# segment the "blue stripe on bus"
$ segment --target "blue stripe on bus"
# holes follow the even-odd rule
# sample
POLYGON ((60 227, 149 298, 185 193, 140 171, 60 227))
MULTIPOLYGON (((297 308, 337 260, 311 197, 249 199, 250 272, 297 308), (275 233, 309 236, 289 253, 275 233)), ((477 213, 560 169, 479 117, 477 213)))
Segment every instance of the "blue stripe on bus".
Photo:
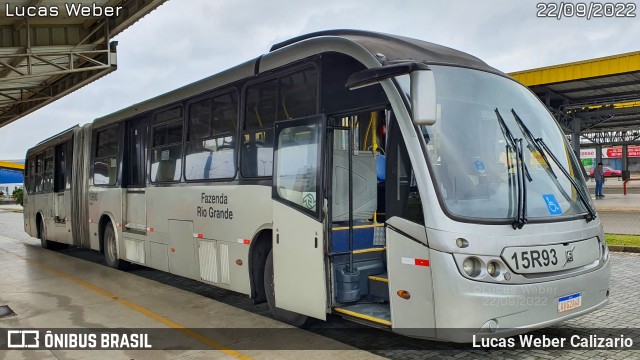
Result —
POLYGON ((578 293, 574 294, 559 298, 559 302, 560 302, 577 298, 581 296, 581 293, 578 293))

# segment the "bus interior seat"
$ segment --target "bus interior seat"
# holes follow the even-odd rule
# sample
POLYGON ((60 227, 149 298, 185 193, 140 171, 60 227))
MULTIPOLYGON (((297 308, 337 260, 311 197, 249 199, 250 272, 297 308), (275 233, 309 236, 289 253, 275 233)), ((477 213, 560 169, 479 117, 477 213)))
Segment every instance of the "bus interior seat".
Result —
MULTIPOLYGON (((377 176, 374 155, 370 152, 359 152, 352 156, 353 190, 353 220, 366 220, 371 219, 376 209, 377 201, 377 176)), ((349 220, 349 175, 348 150, 339 150, 334 150, 332 175, 333 179, 332 216, 333 222, 343 222, 349 220)))

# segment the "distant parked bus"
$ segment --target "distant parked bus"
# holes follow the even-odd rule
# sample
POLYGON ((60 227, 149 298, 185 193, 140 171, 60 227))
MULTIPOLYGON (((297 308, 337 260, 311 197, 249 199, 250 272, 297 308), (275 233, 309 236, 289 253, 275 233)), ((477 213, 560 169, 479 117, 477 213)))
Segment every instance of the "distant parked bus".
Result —
POLYGON ((468 342, 471 334, 504 334, 552 324, 599 309, 608 302, 610 263, 602 227, 589 197, 580 166, 553 117, 529 90, 503 73, 468 54, 415 39, 361 31, 337 30, 305 35, 274 45, 269 53, 224 72, 61 133, 29 149, 26 158, 25 230, 48 248, 67 244, 103 252, 108 265, 117 268, 129 261, 248 295, 258 303, 267 301, 275 318, 298 326, 310 317, 324 320, 331 313, 410 336, 468 342))

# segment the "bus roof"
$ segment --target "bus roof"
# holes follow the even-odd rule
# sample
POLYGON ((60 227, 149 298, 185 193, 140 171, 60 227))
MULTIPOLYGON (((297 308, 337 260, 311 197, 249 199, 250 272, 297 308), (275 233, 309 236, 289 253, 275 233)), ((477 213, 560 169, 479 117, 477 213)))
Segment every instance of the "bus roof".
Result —
POLYGON ((333 36, 345 38, 357 43, 365 48, 373 55, 383 54, 387 61, 414 60, 431 64, 439 64, 473 68, 506 76, 505 74, 491 67, 477 57, 451 48, 417 39, 396 35, 358 30, 340 29, 315 32, 299 36, 273 45, 269 51, 272 52, 308 39, 324 36, 333 36))
MULTIPOLYGON (((428 64, 438 64, 472 68, 505 76, 507 75, 491 67, 481 60, 469 54, 443 46, 416 39, 400 36, 374 32, 357 30, 328 30, 299 36, 273 45, 269 53, 222 72, 185 86, 123 109, 95 120, 93 125, 100 126, 112 123, 168 105, 244 79, 250 78, 266 70, 261 68, 261 61, 271 58, 278 53, 287 53, 286 58, 295 58, 299 50, 296 45, 310 40, 322 38, 328 41, 346 40, 355 44, 364 49, 379 60, 380 65, 395 61, 406 60, 412 60, 424 62, 428 64)), ((328 51, 320 48, 317 53, 328 51)))
POLYGON ((27 156, 28 156, 36 152, 42 151, 46 148, 53 146, 68 140, 72 138, 75 130, 80 128, 79 124, 65 130, 42 141, 27 150, 27 156))

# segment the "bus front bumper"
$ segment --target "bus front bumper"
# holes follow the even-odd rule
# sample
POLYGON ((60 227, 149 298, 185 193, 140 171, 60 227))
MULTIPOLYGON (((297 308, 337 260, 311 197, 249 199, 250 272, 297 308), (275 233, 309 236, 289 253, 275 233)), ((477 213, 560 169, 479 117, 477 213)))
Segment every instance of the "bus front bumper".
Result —
POLYGON ((478 337, 510 336, 549 326, 596 310, 608 304, 610 275, 611 271, 610 258, 599 268, 587 273, 563 279, 529 284, 501 284, 472 281, 461 275, 450 254, 432 251, 434 297, 437 339, 458 342, 471 342, 474 334, 478 337), (581 294, 581 306, 570 310, 560 311, 558 306, 560 299, 575 294, 581 294))

